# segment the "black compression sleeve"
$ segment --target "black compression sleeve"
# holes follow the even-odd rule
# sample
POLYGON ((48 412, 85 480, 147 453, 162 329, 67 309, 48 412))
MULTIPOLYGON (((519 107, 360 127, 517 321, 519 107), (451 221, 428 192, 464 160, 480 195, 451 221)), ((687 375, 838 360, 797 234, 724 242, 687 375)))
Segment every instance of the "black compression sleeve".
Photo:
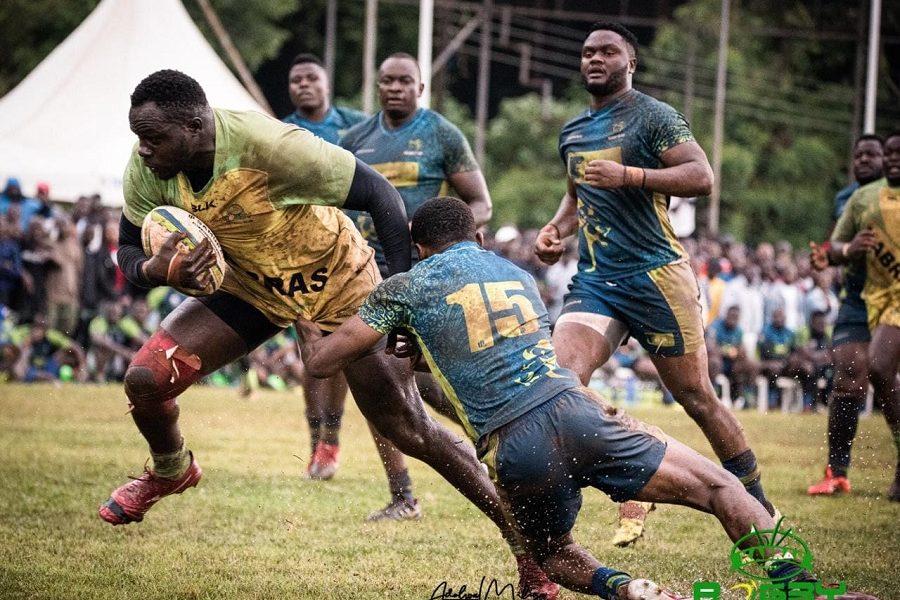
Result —
POLYGON ((123 214, 120 220, 119 243, 116 256, 117 263, 127 279, 135 285, 146 288, 153 287, 143 274, 142 266, 148 259, 142 250, 141 229, 130 222, 123 214))
POLYGON ((402 198, 397 190, 382 176, 369 166, 357 159, 355 172, 348 196, 342 208, 368 212, 372 217, 378 239, 384 251, 388 269, 391 274, 407 271, 411 266, 411 252, 412 244, 406 212, 402 198))

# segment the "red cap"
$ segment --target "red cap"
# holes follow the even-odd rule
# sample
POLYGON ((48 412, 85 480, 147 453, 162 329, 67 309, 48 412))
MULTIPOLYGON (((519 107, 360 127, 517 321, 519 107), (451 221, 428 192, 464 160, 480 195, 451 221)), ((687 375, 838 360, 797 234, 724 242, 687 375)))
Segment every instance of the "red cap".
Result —
POLYGON ((41 193, 48 194, 49 196, 49 192, 50 188, 48 183, 44 182, 39 182, 37 185, 37 193, 41 193))

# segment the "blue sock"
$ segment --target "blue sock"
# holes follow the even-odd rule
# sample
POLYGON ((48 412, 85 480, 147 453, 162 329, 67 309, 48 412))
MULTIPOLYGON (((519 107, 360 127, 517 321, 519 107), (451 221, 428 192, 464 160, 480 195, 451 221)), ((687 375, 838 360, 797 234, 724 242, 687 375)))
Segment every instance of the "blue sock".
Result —
POLYGON ((797 562, 790 560, 773 560, 773 566, 767 570, 769 578, 775 582, 777 586, 787 588, 788 582, 795 581, 816 581, 812 575, 798 566, 797 562))
POLYGON ((607 600, 611 600, 616 597, 616 590, 622 585, 631 581, 632 577, 626 573, 605 567, 601 566, 594 572, 592 579, 591 593, 607 600))
POLYGON ((765 495, 761 483, 761 474, 758 468, 755 455, 752 450, 749 449, 740 454, 722 462, 723 467, 738 478, 750 494, 760 502, 770 515, 774 515, 774 508, 765 495))

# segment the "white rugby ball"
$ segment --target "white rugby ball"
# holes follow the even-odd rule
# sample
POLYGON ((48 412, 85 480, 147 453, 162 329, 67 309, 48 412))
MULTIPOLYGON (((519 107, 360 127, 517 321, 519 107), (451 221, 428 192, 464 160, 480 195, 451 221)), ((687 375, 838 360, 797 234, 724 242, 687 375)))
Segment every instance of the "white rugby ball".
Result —
POLYGON ((186 253, 194 249, 206 238, 209 242, 215 255, 215 264, 210 270, 210 282, 204 290, 175 288, 180 292, 193 296, 202 296, 212 294, 220 287, 224 278, 226 264, 221 246, 211 230, 198 218, 185 210, 172 206, 160 206, 150 211, 145 217, 142 224, 141 233, 143 250, 147 256, 154 256, 173 232, 183 232, 186 236, 179 245, 179 251, 186 253))

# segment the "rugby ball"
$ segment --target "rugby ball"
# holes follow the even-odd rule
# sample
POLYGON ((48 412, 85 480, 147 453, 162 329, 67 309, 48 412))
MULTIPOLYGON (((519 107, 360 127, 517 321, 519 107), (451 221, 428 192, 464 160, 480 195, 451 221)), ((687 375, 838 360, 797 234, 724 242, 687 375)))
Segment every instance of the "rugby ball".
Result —
POLYGON ((206 238, 209 242, 215 255, 215 265, 210 269, 211 279, 205 290, 175 288, 182 293, 193 296, 203 296, 211 294, 220 287, 224 278, 226 264, 221 246, 210 229, 198 218, 185 210, 172 206, 160 206, 150 211, 145 217, 142 224, 141 233, 143 250, 147 256, 154 256, 173 232, 183 232, 186 236, 179 245, 179 252, 188 253, 195 248, 206 238))

